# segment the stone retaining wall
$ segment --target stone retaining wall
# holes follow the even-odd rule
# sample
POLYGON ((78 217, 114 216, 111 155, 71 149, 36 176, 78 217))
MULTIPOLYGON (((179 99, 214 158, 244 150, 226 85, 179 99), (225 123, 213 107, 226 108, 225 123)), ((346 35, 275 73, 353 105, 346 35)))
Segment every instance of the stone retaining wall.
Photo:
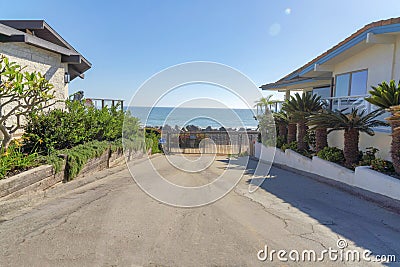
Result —
MULTIPOLYGON (((58 183, 65 181, 65 170, 66 164, 64 162, 61 172, 55 173, 53 166, 49 165, 43 165, 29 170, 8 178, 0 180, 0 199, 8 199, 33 192, 47 189, 58 183)), ((111 152, 109 149, 99 157, 89 160, 75 179, 82 177, 91 173, 115 166, 124 162, 124 156, 122 151, 111 152)))

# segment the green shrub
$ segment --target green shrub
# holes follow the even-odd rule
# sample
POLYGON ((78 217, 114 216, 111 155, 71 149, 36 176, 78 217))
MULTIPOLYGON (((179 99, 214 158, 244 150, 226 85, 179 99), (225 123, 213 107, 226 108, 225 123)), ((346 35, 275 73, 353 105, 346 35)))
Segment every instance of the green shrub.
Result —
POLYGON ((298 148, 297 141, 290 142, 292 143, 286 144, 286 143, 281 146, 281 150, 284 151, 287 149, 289 149, 298 153, 306 157, 311 158, 312 158, 313 155, 311 151, 306 149, 307 150, 299 150, 298 148))
POLYGON ((285 136, 277 136, 276 141, 276 147, 278 148, 282 148, 283 146, 284 144, 285 146, 286 140, 285 136))
POLYGON ((143 153, 145 149, 144 134, 144 130, 140 128, 140 122, 138 118, 131 116, 130 112, 128 110, 125 114, 124 121, 123 133, 122 134, 123 138, 122 142, 125 149, 131 151, 143 151, 143 153))
POLYGON ((122 151, 123 147, 122 143, 122 139, 119 139, 115 140, 111 143, 110 148, 112 152, 121 151, 122 151))
POLYGON ((317 155, 317 156, 322 159, 332 162, 337 163, 343 163, 345 159, 344 158, 343 150, 340 149, 335 147, 326 147, 319 151, 317 155))
POLYGON ((40 165, 43 163, 39 158, 37 153, 28 154, 23 152, 20 145, 18 141, 13 141, 6 151, 4 149, 0 149, 0 180, 6 177, 26 170, 40 165))
POLYGON ((158 131, 154 129, 148 128, 146 131, 145 136, 146 150, 149 150, 151 147, 151 152, 152 154, 161 153, 162 151, 160 150, 158 142, 161 137, 161 135, 158 131))
POLYGON ((62 169, 65 163, 64 164, 64 159, 59 156, 56 152, 53 153, 46 156, 42 156, 42 161, 48 164, 53 166, 55 173, 59 173, 62 169))
POLYGON ((61 154, 67 155, 66 168, 66 173, 65 171, 67 181, 71 180, 77 176, 87 162, 91 159, 101 156, 110 146, 109 142, 105 141, 92 141, 87 143, 73 147, 73 148, 60 151, 61 154))
POLYGON ((372 147, 367 147, 365 152, 363 153, 361 153, 361 159, 358 165, 359 166, 370 166, 372 161, 376 159, 376 154, 379 150, 379 149, 372 147))
POLYGON ((66 101, 66 109, 55 109, 38 114, 32 114, 29 119, 24 136, 26 145, 25 143, 24 149, 28 152, 36 151, 45 154, 50 154, 54 150, 58 150, 68 148, 91 141, 96 140, 100 141, 107 140, 111 141, 116 139, 121 138, 124 113, 115 107, 98 109, 92 106, 87 106, 77 101, 72 102, 66 101))
POLYGON ((87 162, 91 159, 101 156, 108 148, 115 149, 122 149, 122 144, 120 139, 110 143, 109 141, 93 141, 67 149, 56 151, 54 151, 50 154, 46 156, 41 156, 36 153, 28 154, 22 152, 20 145, 14 143, 8 147, 7 152, 1 151, 0 164, 0 179, 26 170, 44 164, 49 164, 53 166, 56 173, 60 172, 64 163, 64 159, 58 156, 62 154, 67 156, 65 177, 67 181, 71 180, 77 176, 87 162))
POLYGON ((281 148, 284 152, 286 149, 290 149, 294 151, 297 151, 297 143, 298 142, 294 141, 288 144, 283 144, 281 148))
POLYGON ((371 160, 371 168, 374 170, 385 173, 391 174, 395 173, 395 170, 392 162, 378 158, 371 160))

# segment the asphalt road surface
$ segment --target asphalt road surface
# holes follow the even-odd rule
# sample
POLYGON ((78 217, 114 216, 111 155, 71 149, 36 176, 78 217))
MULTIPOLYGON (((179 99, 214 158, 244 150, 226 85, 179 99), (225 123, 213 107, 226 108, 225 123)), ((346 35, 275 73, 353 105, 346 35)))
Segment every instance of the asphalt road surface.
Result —
MULTIPOLYGON (((256 162, 252 161, 247 168, 246 174, 236 188, 223 198, 211 204, 196 208, 178 208, 164 204, 150 197, 139 188, 124 165, 65 184, 60 184, 42 194, 29 196, 28 206, 13 209, 13 203, 2 203, 0 213, 0 266, 300 266, 316 264, 312 261, 302 261, 303 250, 315 250, 318 259, 323 254, 325 259, 317 265, 336 266, 376 266, 381 264, 375 262, 336 260, 330 260, 328 253, 322 254, 324 250, 337 250, 343 252, 355 250, 362 256, 365 250, 369 250, 375 255, 394 255, 400 261, 400 215, 382 208, 377 205, 330 186, 300 175, 274 167, 260 189, 250 195, 248 191, 248 180, 256 162), (281 254, 282 261, 278 259, 277 253, 270 255, 272 250, 286 250, 286 255, 281 254), (260 261, 257 257, 264 258, 266 245, 268 250, 266 261, 260 261), (338 247, 338 239, 346 246, 342 251, 338 247), (300 256, 296 262, 296 250, 300 256)), ((227 168, 226 157, 218 157, 212 165, 202 172, 185 176, 162 156, 151 159, 166 179, 185 185, 208 183, 227 168)), ((146 161, 134 162, 133 167, 146 176, 146 161)), ((385 265, 397 265, 394 261, 385 265)))

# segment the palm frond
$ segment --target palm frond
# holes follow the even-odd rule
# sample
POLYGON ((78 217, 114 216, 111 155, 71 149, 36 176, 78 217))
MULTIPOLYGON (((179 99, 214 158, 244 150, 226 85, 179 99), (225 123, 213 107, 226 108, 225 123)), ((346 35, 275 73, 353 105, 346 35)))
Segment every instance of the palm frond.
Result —
MULTIPOLYGON (((353 110, 348 111, 347 109, 341 110, 328 111, 324 113, 311 115, 308 119, 308 125, 314 128, 319 127, 324 127, 329 129, 328 132, 337 131, 335 130, 357 129, 361 132, 364 132, 370 135, 374 134, 373 128, 380 126, 389 126, 386 122, 376 119, 385 112, 381 109, 379 109, 367 114, 365 110, 361 110, 356 108, 351 109, 353 110)), ((400 113, 399 118, 400 120, 400 113)))
POLYGON ((305 120, 308 116, 314 112, 320 111, 325 107, 325 103, 322 101, 320 96, 304 93, 301 94, 297 93, 295 95, 290 97, 290 99, 285 102, 282 107, 282 110, 289 114, 293 119, 298 121, 305 120))
POLYGON ((364 99, 372 104, 382 108, 386 109, 392 106, 395 106, 400 104, 400 80, 396 86, 396 81, 392 80, 388 83, 384 81, 380 84, 377 85, 379 86, 371 86, 371 90, 368 92, 372 95, 371 96, 364 99))

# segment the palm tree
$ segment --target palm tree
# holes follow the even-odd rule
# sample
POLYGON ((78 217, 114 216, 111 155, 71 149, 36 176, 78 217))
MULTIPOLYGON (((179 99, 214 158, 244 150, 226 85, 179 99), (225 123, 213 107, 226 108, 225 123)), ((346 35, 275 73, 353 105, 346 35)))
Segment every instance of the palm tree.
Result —
POLYGON ((321 127, 316 127, 315 130, 315 152, 317 153, 323 149, 324 148, 328 146, 327 136, 328 136, 327 128, 321 127))
POLYGON ((255 106, 257 109, 257 115, 263 114, 267 114, 267 113, 269 109, 269 105, 270 105, 274 102, 271 99, 273 95, 268 95, 268 96, 260 98, 258 101, 257 100, 255 106))
POLYGON ((276 131, 275 124, 270 113, 269 105, 274 102, 271 99, 273 95, 268 95, 270 96, 260 98, 258 101, 257 100, 255 106, 257 109, 257 115, 253 117, 259 122, 258 124, 258 128, 260 132, 259 134, 261 138, 262 143, 266 144, 268 142, 273 140, 275 143, 276 131))
MULTIPOLYGON (((309 119, 307 123, 308 126, 311 126, 310 130, 315 130, 315 152, 317 153, 324 148, 328 146, 328 133, 327 128, 320 125, 314 125, 312 121, 309 119)), ((328 111, 325 109, 323 109, 318 112, 311 114, 314 115, 318 115, 322 113, 326 113, 328 111)))
POLYGON ((368 91, 371 95, 372 96, 368 97, 364 99, 372 104, 384 109, 391 108, 389 107, 400 105, 400 82, 396 85, 395 81, 391 80, 389 84, 385 81, 380 84, 377 85, 379 86, 371 86, 372 90, 368 91))
POLYGON ((361 111, 354 107, 350 112, 345 112, 348 109, 332 111, 328 110, 322 113, 309 116, 309 124, 318 127, 329 128, 328 133, 338 130, 344 130, 344 148, 345 164, 347 167, 351 167, 359 161, 359 150, 358 146, 359 142, 359 133, 363 132, 371 136, 375 134, 372 128, 379 126, 388 126, 385 122, 375 119, 384 113, 384 110, 376 110, 366 115, 366 110, 361 111))
POLYGON ((290 119, 288 125, 288 126, 287 143, 289 144, 296 141, 297 131, 297 124, 292 120, 294 119, 290 119))
MULTIPOLYGON (((395 80, 390 80, 389 84, 385 81, 377 86, 372 86, 370 92, 371 96, 364 99, 372 104, 377 106, 383 109, 388 109, 392 114, 392 118, 397 113, 396 108, 392 109, 390 108, 392 107, 400 105, 400 80, 396 86, 395 80)), ((400 134, 395 131, 400 125, 400 121, 396 119, 389 119, 390 124, 392 131, 391 156, 395 170, 400 175, 400 155, 399 151, 400 145, 400 134)))
POLYGON ((306 122, 307 122, 307 118, 312 112, 316 112, 322 109, 325 104, 321 101, 321 97, 314 94, 305 93, 303 92, 301 96, 297 93, 284 103, 282 109, 286 112, 291 116, 292 116, 294 120, 297 124, 297 135, 298 149, 303 150, 307 149, 307 144, 305 140, 304 140, 307 133, 308 128, 306 122))
POLYGON ((393 163, 396 173, 400 173, 396 168, 398 168, 394 162, 400 158, 400 142, 397 141, 400 140, 400 105, 396 105, 398 106, 393 106, 389 108, 390 113, 391 111, 391 116, 387 118, 386 118, 391 126, 392 130, 392 134, 391 155, 393 163))
POLYGON ((279 112, 273 113, 273 116, 276 124, 278 128, 278 134, 284 138, 285 142, 287 141, 288 127, 287 129, 288 125, 289 119, 286 113, 281 111, 279 112))

